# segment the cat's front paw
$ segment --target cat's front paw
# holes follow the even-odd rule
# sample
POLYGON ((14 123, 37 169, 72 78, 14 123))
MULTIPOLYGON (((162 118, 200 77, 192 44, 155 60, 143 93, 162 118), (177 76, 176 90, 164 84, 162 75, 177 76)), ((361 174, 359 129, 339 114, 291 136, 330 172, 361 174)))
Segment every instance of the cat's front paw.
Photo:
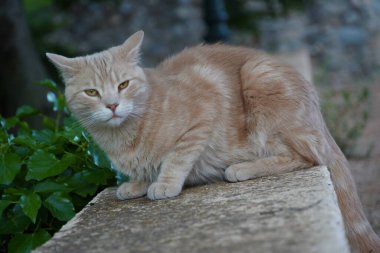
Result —
POLYGON ((164 183, 156 182, 152 184, 151 184, 148 189, 147 196, 149 199, 154 200, 169 198, 177 196, 181 192, 182 188, 178 186, 173 184, 164 183))
POLYGON ((225 172, 225 179, 230 182, 235 182, 244 181, 249 179, 249 176, 244 173, 245 171, 237 166, 232 165, 226 169, 225 172))
POLYGON ((148 184, 143 182, 127 182, 120 185, 117 190, 116 195, 119 200, 131 199, 138 198, 144 196, 147 192, 147 190, 148 184))

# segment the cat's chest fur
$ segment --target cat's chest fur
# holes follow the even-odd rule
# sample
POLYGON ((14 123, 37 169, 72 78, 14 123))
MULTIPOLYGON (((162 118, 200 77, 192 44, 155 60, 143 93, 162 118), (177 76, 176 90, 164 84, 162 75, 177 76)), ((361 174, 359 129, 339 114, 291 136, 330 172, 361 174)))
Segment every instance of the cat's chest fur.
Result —
POLYGON ((111 159, 119 169, 129 176, 135 180, 142 181, 147 181, 151 182, 156 179, 160 169, 161 160, 151 154, 153 153, 145 152, 142 150, 136 150, 138 151, 126 152, 120 156, 113 156, 111 159))
MULTIPOLYGON (((155 146, 148 142, 142 142, 135 146, 130 145, 122 139, 114 136, 109 136, 107 142, 102 142, 101 147, 105 150, 113 164, 117 167, 117 169, 130 176, 133 180, 142 181, 147 181, 152 182, 156 180, 159 173, 161 165, 165 160, 167 155, 161 153, 164 147, 160 147, 160 145, 155 146)), ((234 159, 234 151, 231 151, 231 147, 228 147, 228 144, 212 138, 212 135, 209 142, 204 144, 204 148, 198 158, 195 160, 194 165, 186 181, 187 184, 196 184, 219 180, 223 179, 224 170, 234 159)))
POLYGON ((154 181, 158 174, 161 162, 161 158, 157 156, 155 151, 148 148, 142 143, 138 145, 132 145, 128 142, 126 138, 122 136, 111 134, 107 134, 109 135, 103 133, 102 140, 99 144, 106 153, 111 161, 116 167, 120 171, 129 176, 134 180, 143 181, 154 181))

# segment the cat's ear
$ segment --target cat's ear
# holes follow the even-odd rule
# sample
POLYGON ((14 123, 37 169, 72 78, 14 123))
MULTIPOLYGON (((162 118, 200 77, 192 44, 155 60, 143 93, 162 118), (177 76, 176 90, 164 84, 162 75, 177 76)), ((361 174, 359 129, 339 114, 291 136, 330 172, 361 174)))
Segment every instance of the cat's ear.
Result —
POLYGON ((50 61, 54 64, 61 73, 64 79, 67 79, 72 77, 79 69, 80 68, 78 59, 76 58, 69 58, 59 55, 51 53, 46 53, 46 55, 50 61))
POLYGON ((144 33, 142 30, 140 30, 129 37, 121 46, 122 52, 123 50, 123 55, 127 57, 128 61, 132 62, 133 63, 138 64, 140 60, 140 52, 142 41, 143 41, 144 33))

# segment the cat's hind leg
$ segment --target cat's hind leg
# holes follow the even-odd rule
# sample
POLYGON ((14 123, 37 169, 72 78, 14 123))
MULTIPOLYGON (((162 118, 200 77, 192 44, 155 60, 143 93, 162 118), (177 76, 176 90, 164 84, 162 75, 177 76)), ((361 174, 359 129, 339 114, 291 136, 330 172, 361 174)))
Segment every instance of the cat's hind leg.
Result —
POLYGON ((255 178, 286 173, 297 170, 307 168, 312 166, 311 162, 304 161, 301 159, 298 160, 290 157, 282 156, 272 156, 270 157, 262 158, 258 160, 250 162, 244 162, 232 165, 228 167, 225 171, 225 179, 230 182, 234 182, 243 181, 255 178))
POLYGON ((120 185, 117 190, 116 195, 119 200, 121 200, 132 199, 141 197, 147 194, 147 190, 149 185, 147 182, 125 182, 120 185))

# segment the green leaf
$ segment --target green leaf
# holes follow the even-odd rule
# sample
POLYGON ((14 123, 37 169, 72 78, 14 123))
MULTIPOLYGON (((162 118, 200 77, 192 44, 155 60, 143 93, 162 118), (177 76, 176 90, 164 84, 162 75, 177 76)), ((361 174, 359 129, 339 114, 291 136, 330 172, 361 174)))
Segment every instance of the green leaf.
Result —
POLYGON ((46 152, 42 150, 38 150, 29 158, 28 163, 28 171, 26 176, 26 180, 34 179, 39 180, 41 180, 47 177, 56 175, 63 171, 57 171, 56 166, 58 162, 58 161, 54 155, 50 153, 46 152))
POLYGON ((64 130, 62 134, 66 138, 76 142, 80 140, 83 140, 83 136, 82 135, 83 129, 80 125, 74 118, 70 117, 69 118, 65 118, 64 123, 64 130))
POLYGON ((96 193, 98 187, 96 184, 88 183, 83 177, 83 173, 79 172, 78 172, 73 175, 66 181, 71 189, 73 189, 73 192, 83 197, 90 195, 92 195, 96 193))
POLYGON ((36 109, 30 106, 25 105, 18 108, 16 112, 16 116, 20 118, 27 117, 39 114, 39 110, 36 109))
POLYGON ((7 142, 9 137, 7 132, 5 131, 0 131, 0 141, 1 143, 5 143, 7 142))
POLYGON ((46 79, 47 80, 43 80, 37 83, 39 84, 37 85, 48 88, 53 91, 58 92, 59 92, 59 89, 57 85, 54 81, 46 79))
POLYGON ((37 149, 37 144, 35 140, 30 137, 32 136, 26 135, 20 135, 18 136, 12 140, 13 143, 21 146, 25 146, 30 148, 33 149, 37 149))
POLYGON ((62 93, 58 93, 57 100, 57 107, 58 111, 64 111, 65 109, 66 103, 64 95, 62 93))
POLYGON ((55 156, 52 154, 42 150, 38 150, 29 158, 28 165, 28 172, 26 176, 26 180, 34 179, 38 180, 42 180, 48 177, 57 175, 61 173, 69 166, 75 163, 76 159, 75 155, 69 153, 64 155, 61 160, 57 160, 55 156))
POLYGON ((17 154, 21 157, 25 157, 29 155, 30 151, 30 148, 21 146, 14 146, 14 150, 16 154, 17 154))
POLYGON ((34 233, 33 236, 33 242, 32 246, 34 250, 36 248, 38 247, 47 241, 51 238, 51 235, 45 230, 41 229, 34 233))
POLYGON ((33 223, 35 223, 38 212, 41 206, 41 199, 39 195, 35 193, 30 193, 28 194, 22 195, 20 199, 20 205, 22 208, 25 214, 26 215, 30 218, 33 223))
POLYGON ((35 130, 32 132, 32 136, 35 141, 49 145, 51 145, 54 143, 55 139, 55 135, 53 131, 46 129, 42 129, 44 130, 35 130))
MULTIPOLYGON (((4 189, 4 193, 13 195, 18 195, 17 197, 17 201, 19 198, 18 196, 24 194, 22 193, 26 192, 26 190, 22 188, 16 187, 8 187, 4 189)), ((4 196, 4 195, 3 193, 3 198, 4 196)))
POLYGON ((19 124, 19 128, 17 134, 20 135, 29 135, 31 131, 31 128, 30 128, 28 123, 25 121, 20 121, 19 124))
POLYGON ((106 155, 95 143, 91 142, 90 141, 88 148, 88 153, 92 156, 93 160, 93 162, 96 166, 104 168, 111 168, 111 164, 107 156, 106 155))
POLYGON ((16 175, 17 175, 21 168, 22 163, 20 158, 17 154, 13 153, 7 153, 5 154, 0 154, 0 184, 2 184, 9 185, 14 179, 16 175))
POLYGON ((52 5, 53 1, 54 0, 24 0, 23 3, 23 7, 24 11, 28 14, 32 13, 33 14, 38 13, 38 11, 45 10, 52 5))
POLYGON ((8 247, 8 251, 14 253, 27 253, 31 252, 33 243, 33 236, 30 234, 17 234, 19 235, 15 235, 10 241, 8 247))
POLYGON ((53 119, 46 116, 44 116, 42 122, 44 126, 51 130, 55 130, 56 124, 55 120, 53 120, 53 119))
POLYGON ((45 193, 55 192, 59 191, 64 192, 69 190, 67 186, 63 183, 60 184, 52 181, 43 181, 45 182, 38 183, 34 188, 34 192, 45 193))
POLYGON ((16 117, 13 117, 5 119, 5 121, 4 128, 7 129, 13 128, 15 126, 19 123, 19 119, 16 117))
POLYGON ((13 203, 12 201, 8 200, 0 200, 0 216, 1 216, 3 212, 9 205, 13 203))
POLYGON ((61 221, 67 221, 72 218, 75 214, 74 206, 73 205, 69 198, 63 196, 59 193, 58 192, 51 194, 44 202, 44 206, 51 212, 54 217, 61 221))
POLYGON ((0 218, 0 234, 9 234, 22 233, 29 225, 31 223, 29 218, 24 214, 20 206, 20 205, 17 204, 13 209, 8 212, 7 211, 7 215, 2 214, 4 215, 0 218))
POLYGON ((31 250, 36 248, 51 238, 50 234, 46 231, 41 229, 35 233, 31 234, 20 234, 13 237, 10 241, 8 247, 8 251, 14 253, 27 253, 31 252, 31 250))
POLYGON ((75 189, 75 193, 83 197, 90 196, 94 195, 96 192, 98 188, 98 186, 94 184, 85 184, 75 189))
POLYGON ((110 177, 114 177, 115 175, 110 171, 112 170, 102 169, 97 169, 95 170, 84 170, 80 173, 82 173, 82 177, 86 182, 93 183, 99 185, 105 185, 110 177))
POLYGON ((68 167, 74 164, 78 161, 79 157, 78 156, 71 153, 66 153, 62 158, 60 162, 62 164, 59 166, 63 166, 67 168, 68 167))

